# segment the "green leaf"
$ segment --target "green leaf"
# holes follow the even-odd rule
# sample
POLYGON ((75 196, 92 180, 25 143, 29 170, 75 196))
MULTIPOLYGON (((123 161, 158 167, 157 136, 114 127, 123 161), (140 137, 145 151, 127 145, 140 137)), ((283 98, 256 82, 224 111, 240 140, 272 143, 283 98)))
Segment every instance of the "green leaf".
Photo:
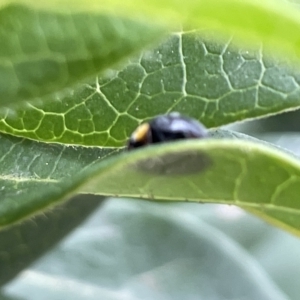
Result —
POLYGON ((88 196, 73 199, 65 203, 66 199, 70 198, 76 188, 72 180, 68 184, 58 184, 59 180, 72 175, 115 152, 115 149, 102 149, 92 148, 88 149, 38 143, 14 137, 2 135, 0 139, 0 175, 0 218, 2 223, 0 227, 0 285, 4 284, 44 253, 74 228, 80 224, 99 204, 100 199, 92 199, 88 196), (11 212, 15 220, 20 222, 17 224, 12 224, 11 212), (17 213, 15 208, 23 206, 17 213))
POLYGON ((89 216, 99 205, 104 198, 99 197, 83 196, 82 195, 74 198, 65 203, 56 206, 22 222, 4 229, 0 231, 0 262, 1 266, 0 273, 0 285, 5 284, 21 271, 47 251, 89 216))
POLYGON ((235 140, 211 140, 181 142, 174 145, 166 145, 148 148, 143 151, 137 151, 133 154, 121 156, 113 165, 99 173, 82 187, 84 192, 106 195, 116 195, 149 199, 172 201, 189 201, 231 204, 243 207, 278 226, 299 235, 300 226, 299 215, 300 202, 298 202, 300 174, 300 162, 292 156, 276 149, 257 143, 235 140))
POLYGON ((197 299, 242 299, 287 300, 285 296, 274 284, 254 259, 232 240, 199 219, 199 213, 206 207, 196 204, 169 204, 135 201, 127 199, 110 199, 81 230, 77 231, 37 264, 26 271, 24 275, 3 289, 4 294, 17 297, 30 294, 30 300, 40 300, 43 294, 43 300, 64 299, 82 300, 107 299, 115 300, 129 298, 135 300, 139 299, 148 300, 152 299, 167 300, 194 299, 196 294, 197 299))
MULTIPOLYGON (((23 100, 34 100, 57 92, 61 92, 81 81, 91 77, 141 48, 161 36, 162 29, 152 23, 140 22, 114 16, 94 13, 74 12, 61 12, 58 5, 55 10, 48 11, 36 9, 35 5, 27 6, 15 5, 1 6, 0 13, 0 38, 1 42, 0 59, 0 107, 11 105, 23 100)), ((61 94, 55 94, 56 99, 61 94)))
POLYGON ((38 104, 30 104, 26 109, 22 108, 0 113, 0 131, 37 140, 70 144, 117 146, 123 145, 131 133, 141 121, 172 110, 178 111, 197 119, 210 128, 249 118, 256 118, 300 107, 300 73, 267 57, 259 47, 256 51, 241 51, 232 46, 230 40, 218 43, 212 41, 210 36, 205 36, 199 31, 195 33, 178 33, 173 35, 156 49, 146 52, 139 58, 130 62, 124 69, 109 76, 101 77, 77 88, 71 96, 38 104))
POLYGON ((1 136, 0 193, 0 245, 0 284, 4 284, 30 263, 36 259, 78 224, 95 208, 97 203, 85 198, 83 202, 73 201, 64 205, 65 200, 75 193, 78 185, 82 179, 78 181, 70 180, 66 183, 63 178, 73 175, 86 168, 105 157, 114 153, 117 149, 78 148, 68 147, 61 145, 48 145, 3 135, 1 136))
POLYGON ((76 186, 71 179, 69 183, 64 182, 64 178, 72 177, 83 169, 87 168, 108 156, 118 152, 118 150, 114 149, 71 147, 60 145, 39 143, 9 136, 0 135, 0 155, 1 159, 0 170, 0 230, 3 225, 9 225, 12 219, 19 220, 44 211, 44 209, 65 199, 75 192, 76 186), (63 181, 61 184, 56 184, 61 180, 63 181))
MULTIPOLYGON (((98 163, 93 148, 84 149, 86 160, 80 157, 81 149, 67 148, 53 155, 53 160, 47 169, 47 156, 37 159, 37 149, 28 154, 18 148, 18 144, 7 149, 8 165, 3 165, 2 188, 3 196, 0 203, 0 227, 16 222, 42 210, 69 196, 73 193, 79 192, 106 195, 112 195, 170 201, 189 201, 233 204, 257 212, 262 217, 273 222, 282 227, 295 233, 300 231, 298 194, 300 175, 300 162, 290 154, 258 142, 241 135, 242 140, 232 140, 240 135, 220 131, 221 139, 214 138, 192 141, 165 144, 151 147, 129 153, 125 153, 101 161, 101 153, 98 163), (18 153, 18 157, 22 159, 22 153, 25 153, 24 165, 25 171, 16 166, 18 161, 13 153, 18 153), (73 150, 73 157, 68 157, 68 152, 73 150), (14 199, 22 199, 16 206, 14 199), (80 168, 85 170, 77 174, 80 168), (14 188, 18 187, 18 195, 14 188), (81 162, 74 163, 79 158, 81 162)), ((26 141, 31 147, 47 147, 42 144, 26 141)), ((217 135, 212 131, 212 137, 217 135)))
POLYGON ((182 0, 157 0, 149 1, 129 0, 125 1, 115 0, 96 1, 92 0, 83 2, 79 0, 72 1, 68 0, 60 1, 57 0, 40 3, 44 7, 55 7, 57 2, 62 6, 67 7, 71 2, 74 9, 82 9, 96 11, 102 11, 139 18, 150 18, 155 22, 163 22, 171 24, 176 29, 180 23, 184 23, 189 29, 202 28, 213 28, 223 33, 234 32, 242 39, 244 43, 250 43, 257 40, 264 43, 265 47, 272 51, 281 52, 285 57, 287 53, 293 57, 300 57, 300 48, 299 44, 300 36, 300 13, 292 4, 278 0, 266 0, 262 1, 258 0, 203 0, 199 1, 189 0, 185 1, 183 6, 182 0))

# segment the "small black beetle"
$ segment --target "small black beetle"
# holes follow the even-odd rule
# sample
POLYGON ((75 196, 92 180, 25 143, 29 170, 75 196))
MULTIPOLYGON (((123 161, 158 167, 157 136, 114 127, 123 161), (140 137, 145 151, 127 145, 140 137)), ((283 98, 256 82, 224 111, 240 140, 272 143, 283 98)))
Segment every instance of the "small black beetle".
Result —
POLYGON ((128 150, 144 146, 149 144, 166 142, 181 139, 202 138, 207 136, 207 131, 205 127, 196 120, 182 115, 176 112, 172 112, 172 113, 164 115, 160 115, 150 121, 146 123, 141 124, 132 134, 128 142, 127 147, 128 150))

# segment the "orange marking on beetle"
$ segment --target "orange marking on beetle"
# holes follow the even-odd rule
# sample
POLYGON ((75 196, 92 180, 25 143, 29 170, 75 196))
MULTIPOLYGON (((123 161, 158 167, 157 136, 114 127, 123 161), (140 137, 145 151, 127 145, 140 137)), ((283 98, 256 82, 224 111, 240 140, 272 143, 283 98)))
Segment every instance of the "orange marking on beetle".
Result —
POLYGON ((147 123, 143 123, 145 124, 142 124, 136 129, 132 135, 132 138, 136 141, 142 141, 146 140, 147 135, 150 129, 150 125, 147 123))

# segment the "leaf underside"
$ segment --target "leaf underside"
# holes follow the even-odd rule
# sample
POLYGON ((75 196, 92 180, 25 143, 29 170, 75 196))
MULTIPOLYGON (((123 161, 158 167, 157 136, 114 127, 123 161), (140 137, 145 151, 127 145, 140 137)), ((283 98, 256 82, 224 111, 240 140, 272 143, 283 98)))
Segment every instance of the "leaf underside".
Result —
POLYGON ((71 93, 67 89, 95 75, 159 38, 163 32, 161 28, 154 24, 138 22, 116 16, 93 13, 59 12, 59 6, 56 11, 37 10, 34 5, 28 6, 15 4, 0 7, 0 38, 1 42, 0 57, 0 108, 19 104, 25 100, 34 100, 40 103, 41 97, 44 101, 52 99, 59 99, 60 95, 71 93))
POLYGON ((210 128, 249 118, 257 118, 284 111, 298 108, 300 104, 300 73, 269 58, 261 48, 249 50, 237 50, 232 44, 231 38, 221 42, 214 42, 210 34, 205 31, 189 33, 181 32, 173 35, 156 49, 146 52, 140 57, 131 60, 123 70, 113 72, 109 75, 96 78, 74 90, 71 95, 38 104, 27 104, 26 108, 10 109, 0 112, 0 131, 40 141, 111 147, 122 146, 135 128, 143 121, 162 113, 177 111, 197 119, 210 128))

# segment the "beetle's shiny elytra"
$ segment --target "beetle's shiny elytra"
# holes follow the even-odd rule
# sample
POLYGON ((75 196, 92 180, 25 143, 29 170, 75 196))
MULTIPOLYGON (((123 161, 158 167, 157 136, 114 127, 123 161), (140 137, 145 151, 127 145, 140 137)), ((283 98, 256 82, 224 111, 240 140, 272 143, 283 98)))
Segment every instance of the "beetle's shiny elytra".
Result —
POLYGON ((145 146, 149 144, 166 142, 181 139, 203 138, 207 136, 207 131, 205 127, 196 120, 182 115, 174 112, 169 114, 164 115, 160 115, 149 122, 141 124, 132 134, 128 142, 127 148, 130 150, 131 149, 137 148, 145 146))

